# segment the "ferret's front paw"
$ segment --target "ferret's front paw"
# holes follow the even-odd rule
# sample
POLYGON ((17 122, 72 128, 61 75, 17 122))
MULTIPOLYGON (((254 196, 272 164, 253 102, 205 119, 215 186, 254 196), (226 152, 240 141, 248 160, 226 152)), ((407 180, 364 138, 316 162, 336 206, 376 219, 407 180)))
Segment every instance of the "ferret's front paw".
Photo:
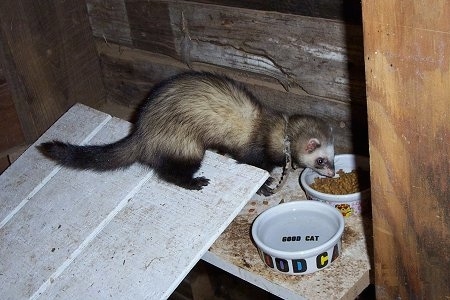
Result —
POLYGON ((266 181, 266 183, 262 186, 261 186, 259 190, 257 192, 258 195, 269 196, 273 195, 274 193, 273 189, 268 186, 266 181))
POLYGON ((200 177, 196 177, 192 179, 190 183, 188 188, 194 190, 201 190, 203 187, 208 185, 210 180, 202 176, 200 177))
POLYGON ((273 182, 276 180, 271 176, 265 181, 264 185, 266 185, 268 187, 273 184, 273 182))

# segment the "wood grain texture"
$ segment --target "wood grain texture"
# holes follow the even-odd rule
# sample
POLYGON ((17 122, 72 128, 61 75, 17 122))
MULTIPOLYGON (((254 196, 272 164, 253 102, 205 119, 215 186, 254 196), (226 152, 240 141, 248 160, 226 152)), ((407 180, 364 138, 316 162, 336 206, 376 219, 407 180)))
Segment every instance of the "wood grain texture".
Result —
POLYGON ((0 156, 0 174, 9 167, 10 163, 8 157, 6 156, 0 156))
POLYGON ((450 225, 449 185, 450 163, 450 23, 450 2, 443 0, 413 1, 382 0, 378 1, 363 1, 365 52, 368 101, 369 129, 372 181, 372 204, 374 223, 375 265, 375 279, 377 299, 450 299, 449 271, 450 225))
POLYGON ((122 0, 90 0, 86 1, 87 9, 90 17, 89 18, 94 36, 100 37, 104 38, 104 42, 108 42, 108 39, 115 42, 126 45, 132 45, 130 30, 127 13, 126 14, 125 2, 122 0), (98 17, 103 15, 109 16, 106 18, 98 17))
POLYGON ((24 143, 24 137, 18 116, 12 100, 11 95, 8 84, 4 81, 2 82, 0 78, 0 143, 0 154, 5 151, 13 147, 18 146, 24 143))
POLYGON ((11 88, 14 101, 23 128, 26 141, 32 142, 75 102, 81 102, 94 105, 102 101, 104 96, 99 67, 88 19, 85 1, 43 1, 21 0, 19 1, 0 1, 0 59, 5 67, 5 76, 11 88))
MULTIPOLYGON (((362 36, 362 29, 360 25, 352 25, 337 21, 257 10, 180 1, 123 1, 126 5, 120 5, 118 10, 104 9, 95 0, 88 0, 91 24, 96 37, 118 43, 122 40, 130 39, 134 47, 139 49, 170 56, 189 65, 198 62, 252 72, 277 79, 286 89, 299 87, 309 94, 344 101, 364 101, 365 95, 362 36), (129 29, 129 37, 124 37, 122 33, 128 30, 118 30, 119 34, 111 31, 109 26, 101 27, 117 19, 119 13, 121 20, 129 20, 123 26, 129 29)), ((121 22, 116 22, 114 26, 121 26, 121 22)))
MULTIPOLYGON (((31 147, 26 150, 24 155, 14 163, 14 168, 8 169, 0 178, 1 201, 0 202, 0 220, 5 220, 10 212, 14 211, 15 208, 20 205, 22 199, 29 199, 29 195, 33 195, 33 189, 41 183, 46 181, 46 177, 50 174, 54 166, 49 160, 38 154, 36 147, 31 147)), ((65 114, 63 119, 58 120, 52 127, 54 131, 49 135, 44 135, 41 139, 36 142, 38 144, 42 142, 54 139, 60 140, 76 144, 81 144, 90 133, 94 131, 99 125, 107 122, 111 117, 105 114, 100 114, 96 111, 83 106, 83 117, 86 121, 73 126, 69 137, 67 130, 80 118, 79 114, 80 110, 72 109, 65 114)), ((5 224, 0 223, 0 228, 5 224)))
POLYGON ((361 24, 361 4, 359 0, 290 0, 286 1, 272 0, 248 0, 244 1, 236 0, 195 0, 195 2, 214 4, 234 7, 238 7, 258 10, 279 12, 284 13, 313 17, 339 20, 344 21, 347 23, 356 23, 361 24))

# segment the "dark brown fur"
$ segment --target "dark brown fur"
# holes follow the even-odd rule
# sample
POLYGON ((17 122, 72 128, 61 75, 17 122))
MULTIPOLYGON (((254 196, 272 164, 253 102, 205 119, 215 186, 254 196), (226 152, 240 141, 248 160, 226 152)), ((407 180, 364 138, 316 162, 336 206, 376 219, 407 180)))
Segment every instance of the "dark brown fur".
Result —
MULTIPOLYGON (((204 177, 194 177, 194 173, 199 169, 206 149, 215 149, 229 154, 238 161, 260 167, 270 171, 275 166, 283 165, 285 158, 284 150, 285 146, 286 126, 283 115, 264 106, 241 85, 228 78, 208 73, 190 72, 170 78, 155 87, 141 108, 134 128, 130 135, 112 144, 103 145, 78 146, 55 141, 41 144, 39 148, 42 153, 64 166, 79 169, 88 169, 104 171, 127 167, 135 162, 139 162, 154 169, 161 178, 185 188, 199 190, 210 181, 204 177)), ((305 150, 308 141, 314 138, 324 145, 332 145, 331 131, 328 126, 317 118, 305 116, 291 116, 287 133, 291 142, 293 162, 309 167, 309 161, 304 159, 305 155, 312 155, 305 150)))

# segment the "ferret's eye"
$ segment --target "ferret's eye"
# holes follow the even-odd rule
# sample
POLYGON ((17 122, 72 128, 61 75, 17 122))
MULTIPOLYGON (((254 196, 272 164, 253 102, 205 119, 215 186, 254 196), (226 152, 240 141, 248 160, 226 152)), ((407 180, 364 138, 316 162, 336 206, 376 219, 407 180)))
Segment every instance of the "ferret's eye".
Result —
POLYGON ((317 165, 322 166, 324 163, 324 159, 322 158, 318 158, 316 161, 316 163, 317 165))

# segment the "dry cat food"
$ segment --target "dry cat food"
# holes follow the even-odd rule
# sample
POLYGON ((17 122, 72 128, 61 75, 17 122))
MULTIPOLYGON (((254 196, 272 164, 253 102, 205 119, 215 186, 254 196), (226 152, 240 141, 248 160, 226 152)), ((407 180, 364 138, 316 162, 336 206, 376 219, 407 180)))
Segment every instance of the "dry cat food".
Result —
POLYGON ((369 186, 369 177, 368 172, 360 170, 352 170, 351 172, 347 173, 340 169, 337 173, 340 177, 332 178, 315 178, 311 186, 315 190, 324 193, 336 195, 341 195, 355 193, 365 189, 369 186))

